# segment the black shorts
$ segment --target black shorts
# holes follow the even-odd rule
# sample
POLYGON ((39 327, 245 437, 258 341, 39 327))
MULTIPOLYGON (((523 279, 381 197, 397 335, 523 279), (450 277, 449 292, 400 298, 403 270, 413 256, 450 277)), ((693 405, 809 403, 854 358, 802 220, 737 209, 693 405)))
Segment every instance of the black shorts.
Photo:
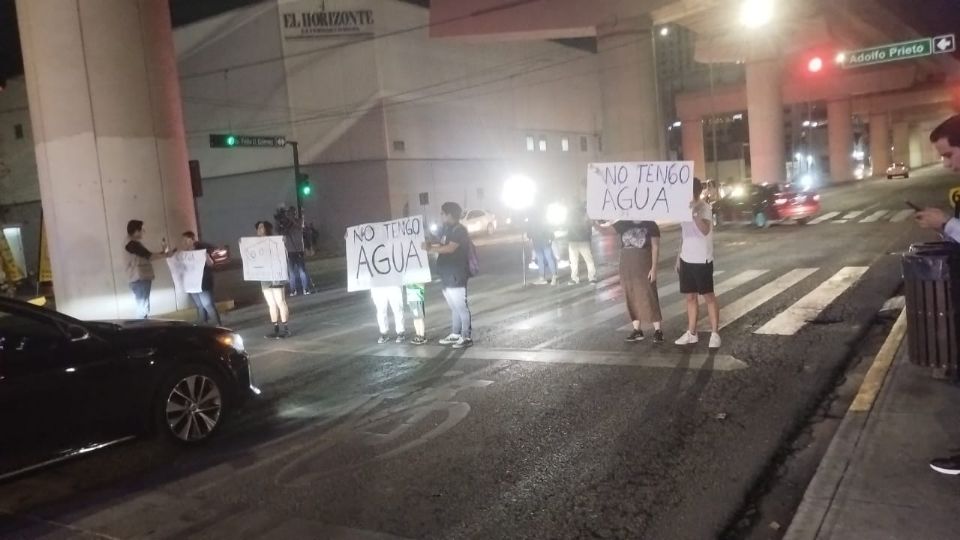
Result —
POLYGON ((696 293, 699 294, 708 294, 714 292, 713 270, 713 261, 704 264, 688 263, 680 259, 679 278, 680 292, 686 294, 696 293))

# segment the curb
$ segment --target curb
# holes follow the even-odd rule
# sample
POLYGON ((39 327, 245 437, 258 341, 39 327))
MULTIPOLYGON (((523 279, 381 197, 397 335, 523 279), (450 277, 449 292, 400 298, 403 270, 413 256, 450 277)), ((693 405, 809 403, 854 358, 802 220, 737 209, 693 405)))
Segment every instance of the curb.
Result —
POLYGON ((814 476, 806 488, 802 501, 795 514, 783 540, 813 540, 817 538, 830 510, 835 497, 851 463, 875 402, 886 381, 892 363, 901 353, 901 345, 906 334, 906 311, 902 310, 865 376, 857 393, 821 460, 814 476))

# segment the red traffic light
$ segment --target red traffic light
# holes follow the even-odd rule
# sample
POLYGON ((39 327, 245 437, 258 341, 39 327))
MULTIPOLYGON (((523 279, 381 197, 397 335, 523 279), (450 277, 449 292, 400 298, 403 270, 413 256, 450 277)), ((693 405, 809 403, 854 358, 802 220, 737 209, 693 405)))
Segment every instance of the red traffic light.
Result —
POLYGON ((812 73, 816 73, 820 72, 823 68, 823 61, 821 57, 817 56, 810 59, 807 65, 808 71, 812 73))

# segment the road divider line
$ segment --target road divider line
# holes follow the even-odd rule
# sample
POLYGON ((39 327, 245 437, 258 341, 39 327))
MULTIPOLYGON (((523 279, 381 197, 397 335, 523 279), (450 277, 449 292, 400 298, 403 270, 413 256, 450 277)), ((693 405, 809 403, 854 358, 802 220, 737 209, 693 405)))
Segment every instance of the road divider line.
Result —
POLYGON ((862 277, 869 267, 844 267, 829 279, 758 329, 753 333, 769 335, 794 335, 810 321, 814 319, 828 306, 862 277))
MULTIPOLYGON (((720 329, 724 328, 765 303, 816 272, 819 268, 799 268, 793 270, 721 309, 720 314, 720 329)), ((705 318, 700 321, 702 323, 709 318, 705 318)))
POLYGON ((890 210, 879 210, 867 217, 858 222, 861 223, 872 223, 877 221, 890 212, 890 210))
POLYGON ((907 330, 906 317, 906 310, 901 310, 900 314, 876 356, 862 382, 857 394, 849 407, 849 412, 867 412, 871 410, 884 382, 895 357, 900 347, 907 330))
POLYGON ((904 221, 915 213, 915 211, 911 209, 903 210, 898 212, 891 217, 889 221, 894 223, 898 223, 904 221))
POLYGON ((818 217, 809 222, 809 224, 815 225, 831 219, 839 215, 841 212, 829 212, 818 217))

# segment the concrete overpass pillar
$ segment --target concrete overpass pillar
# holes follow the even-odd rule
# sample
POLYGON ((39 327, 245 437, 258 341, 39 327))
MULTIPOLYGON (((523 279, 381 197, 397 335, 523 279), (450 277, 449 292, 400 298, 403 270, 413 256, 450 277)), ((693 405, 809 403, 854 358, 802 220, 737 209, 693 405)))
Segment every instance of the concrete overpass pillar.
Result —
POLYGON ((898 122, 893 124, 893 162, 909 163, 910 155, 909 147, 910 131, 910 125, 906 122, 898 122))
POLYGON ((841 183, 852 179, 851 157, 853 146, 852 102, 848 99, 827 102, 828 134, 828 142, 830 166, 830 175, 833 183, 841 183))
POLYGON ((871 162, 874 176, 883 176, 890 163, 890 141, 888 115, 884 113, 870 115, 869 120, 869 130, 871 162))
POLYGON ((753 183, 782 183, 785 179, 784 121, 783 102, 781 91, 781 66, 778 58, 749 61, 746 65, 746 83, 751 165, 751 175, 753 183))
MULTIPOLYGON (((134 315, 133 302, 125 267, 126 222, 132 218, 145 221, 147 247, 158 250, 162 236, 173 244, 184 230, 195 230, 178 76, 167 0, 18 0, 16 4, 46 229, 58 310, 83 318, 116 318, 134 315)), ((152 313, 170 312, 179 306, 165 263, 157 262, 152 298, 152 313)))
POLYGON ((683 159, 694 162, 694 166, 695 176, 702 179, 706 179, 705 156, 705 151, 702 119, 694 119, 690 120, 683 120, 681 128, 683 159))
POLYGON ((657 94, 655 64, 651 21, 644 16, 617 20, 597 27, 599 56, 601 65, 600 78, 602 97, 602 139, 604 159, 612 161, 656 160, 665 159, 662 129, 657 94))
POLYGON ((915 125, 911 127, 909 143, 909 160, 908 165, 912 168, 920 168, 925 162, 924 157, 924 146, 928 144, 925 137, 921 134, 921 126, 915 125))

